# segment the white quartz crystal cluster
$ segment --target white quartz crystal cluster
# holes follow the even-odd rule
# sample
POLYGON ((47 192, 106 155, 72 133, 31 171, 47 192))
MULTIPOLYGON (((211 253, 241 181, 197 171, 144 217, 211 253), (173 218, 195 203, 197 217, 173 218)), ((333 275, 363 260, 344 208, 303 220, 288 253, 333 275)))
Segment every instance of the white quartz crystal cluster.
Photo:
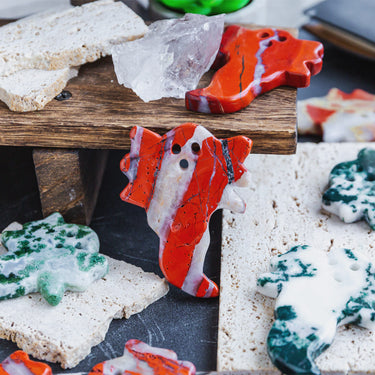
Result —
POLYGON ((217 54, 220 44, 224 27, 224 15, 210 17, 193 14, 186 14, 182 19, 164 20, 155 22, 150 26, 147 34, 141 39, 113 47, 112 54, 115 70, 119 83, 131 89, 145 102, 166 97, 184 98, 185 92, 196 88, 202 75, 209 70, 217 54))

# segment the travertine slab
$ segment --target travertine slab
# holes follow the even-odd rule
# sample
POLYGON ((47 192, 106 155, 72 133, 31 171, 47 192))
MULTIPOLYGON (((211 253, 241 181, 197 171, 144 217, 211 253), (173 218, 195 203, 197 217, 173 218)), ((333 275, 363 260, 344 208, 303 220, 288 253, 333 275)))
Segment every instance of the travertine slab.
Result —
POLYGON ((78 7, 74 7, 56 12, 52 11, 34 15, 1 27, 0 32, 0 76, 7 76, 18 71, 28 69, 58 70, 95 61, 99 58, 110 54, 113 46, 143 36, 147 31, 147 27, 142 19, 121 2, 116 2, 112 0, 100 0, 78 7))
POLYGON ((113 46, 141 37, 147 32, 147 27, 142 19, 123 3, 110 0, 101 0, 79 7, 74 7, 58 11, 50 11, 30 16, 15 22, 10 23, 0 28, 0 100, 4 101, 11 111, 25 112, 43 109, 46 104, 59 94, 69 80, 78 74, 78 69, 74 68, 86 63, 95 61, 102 57, 110 54, 113 46))
MULTIPOLYGON (((250 155, 246 164, 252 176, 253 187, 240 192, 247 202, 247 209, 244 215, 224 212, 223 223, 220 308, 218 350, 218 370, 250 370, 265 373, 278 373, 267 356, 266 339, 273 320, 273 310, 275 301, 256 292, 256 280, 260 274, 269 270, 269 261, 272 256, 285 252, 295 245, 306 244, 328 251, 333 247, 344 247, 362 251, 375 261, 375 232, 371 231, 365 222, 346 224, 333 215, 326 214, 321 211, 321 197, 328 184, 329 171, 337 164, 342 161, 355 159, 359 150, 364 147, 375 148, 374 144, 368 143, 324 144, 302 144, 298 145, 297 154, 292 156, 250 155)), ((339 373, 375 371, 373 356, 375 349, 375 333, 358 327, 340 327, 331 347, 318 358, 316 362, 322 372, 334 372, 339 373)))
POLYGON ((24 112, 40 110, 63 90, 70 79, 78 75, 78 68, 68 68, 56 70, 41 70, 33 69, 21 70, 6 77, 0 77, 0 100, 7 104, 10 110, 20 112, 24 112))
MULTIPOLYGON (((165 280, 152 273, 146 273, 140 268, 118 260, 107 257, 109 268, 108 274, 103 278, 95 282, 84 293, 66 292, 59 306, 51 306, 37 293, 26 296, 0 302, 0 337, 13 341, 23 350, 34 357, 52 362, 59 362, 63 368, 71 368, 75 366, 89 354, 92 347, 103 341, 112 319, 128 318, 132 315, 139 312, 166 294, 168 290, 168 286, 165 280)), ((19 228, 13 225, 6 230, 15 230, 19 228)), ((4 252, 4 248, 0 246, 0 252, 4 252)))

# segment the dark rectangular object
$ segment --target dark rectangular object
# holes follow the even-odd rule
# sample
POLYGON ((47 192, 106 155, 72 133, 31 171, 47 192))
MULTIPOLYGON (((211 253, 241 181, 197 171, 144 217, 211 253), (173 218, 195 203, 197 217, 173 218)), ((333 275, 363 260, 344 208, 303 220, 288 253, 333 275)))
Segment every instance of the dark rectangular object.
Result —
POLYGON ((363 39, 368 42, 375 44, 375 0, 327 0, 319 4, 306 10, 306 14, 310 16, 313 20, 333 26, 363 39))

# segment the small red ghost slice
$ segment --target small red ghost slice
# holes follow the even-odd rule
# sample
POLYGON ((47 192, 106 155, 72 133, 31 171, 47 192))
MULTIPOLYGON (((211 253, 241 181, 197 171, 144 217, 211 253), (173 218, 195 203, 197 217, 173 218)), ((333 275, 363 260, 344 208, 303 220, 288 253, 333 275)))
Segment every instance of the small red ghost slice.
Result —
POLYGON ((133 339, 128 341, 125 346, 124 355, 120 357, 97 364, 88 375, 163 375, 194 375, 196 371, 195 367, 191 362, 178 360, 176 353, 171 350, 159 348, 154 348, 138 340, 133 339))
POLYGON ((141 127, 134 127, 131 132, 131 150, 120 163, 120 167, 129 179, 129 184, 120 195, 123 200, 145 208, 149 225, 158 235, 160 240, 159 253, 159 262, 162 272, 170 283, 190 294, 199 297, 217 297, 219 287, 203 273, 203 263, 210 242, 208 223, 213 212, 220 208, 227 208, 237 212, 244 212, 245 204, 235 191, 233 187, 246 185, 249 181, 247 170, 242 164, 250 152, 253 141, 245 137, 238 136, 225 140, 219 140, 201 126, 190 123, 178 126, 162 136, 141 127))
POLYGON ((28 354, 22 351, 16 351, 4 360, 0 365, 0 375, 18 375, 22 374, 35 375, 52 375, 52 371, 50 367, 43 363, 30 360, 28 354))
POLYGON ((322 66, 323 46, 319 42, 295 39, 290 33, 283 30, 270 29, 251 30, 234 25, 228 27, 223 36, 221 46, 213 68, 219 68, 208 87, 187 92, 185 99, 187 109, 194 111, 206 113, 230 113, 238 111, 246 107, 259 95, 269 91, 278 86, 285 85, 296 87, 307 87, 310 83, 310 77, 320 72, 322 66))
POLYGON ((298 130, 299 134, 315 134, 323 137, 323 140, 328 142, 357 141, 375 141, 375 96, 363 90, 357 89, 350 93, 346 93, 336 88, 334 88, 329 91, 327 96, 311 98, 304 100, 298 102, 298 130))

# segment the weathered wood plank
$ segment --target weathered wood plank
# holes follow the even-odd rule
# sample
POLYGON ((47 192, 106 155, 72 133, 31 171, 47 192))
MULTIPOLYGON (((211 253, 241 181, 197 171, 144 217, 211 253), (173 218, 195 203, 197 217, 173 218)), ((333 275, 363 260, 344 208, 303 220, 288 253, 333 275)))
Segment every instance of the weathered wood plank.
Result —
MULTIPOLYGON (((144 103, 131 90, 118 85, 110 57, 91 64, 87 64, 82 67, 78 77, 70 81, 66 89, 72 93, 72 98, 65 101, 52 101, 40 112, 18 113, 10 112, 4 104, 0 102, 0 145, 65 148, 116 149, 126 149, 130 147, 129 132, 134 125, 143 126, 162 134, 172 128, 185 122, 195 122, 204 126, 219 138, 229 137, 237 135, 246 135, 254 140, 253 153, 291 154, 295 152, 296 144, 296 89, 287 87, 278 88, 257 98, 246 108, 240 112, 223 115, 210 115, 191 112, 185 109, 184 101, 170 98, 144 103)), ((201 86, 208 82, 209 75, 202 79, 201 86)))
POLYGON ((43 214, 43 216, 47 216, 52 213, 58 211, 62 214, 67 221, 82 224, 89 224, 94 210, 107 158, 108 151, 103 150, 80 150, 46 149, 34 149, 33 154, 34 163, 38 183, 43 214))

